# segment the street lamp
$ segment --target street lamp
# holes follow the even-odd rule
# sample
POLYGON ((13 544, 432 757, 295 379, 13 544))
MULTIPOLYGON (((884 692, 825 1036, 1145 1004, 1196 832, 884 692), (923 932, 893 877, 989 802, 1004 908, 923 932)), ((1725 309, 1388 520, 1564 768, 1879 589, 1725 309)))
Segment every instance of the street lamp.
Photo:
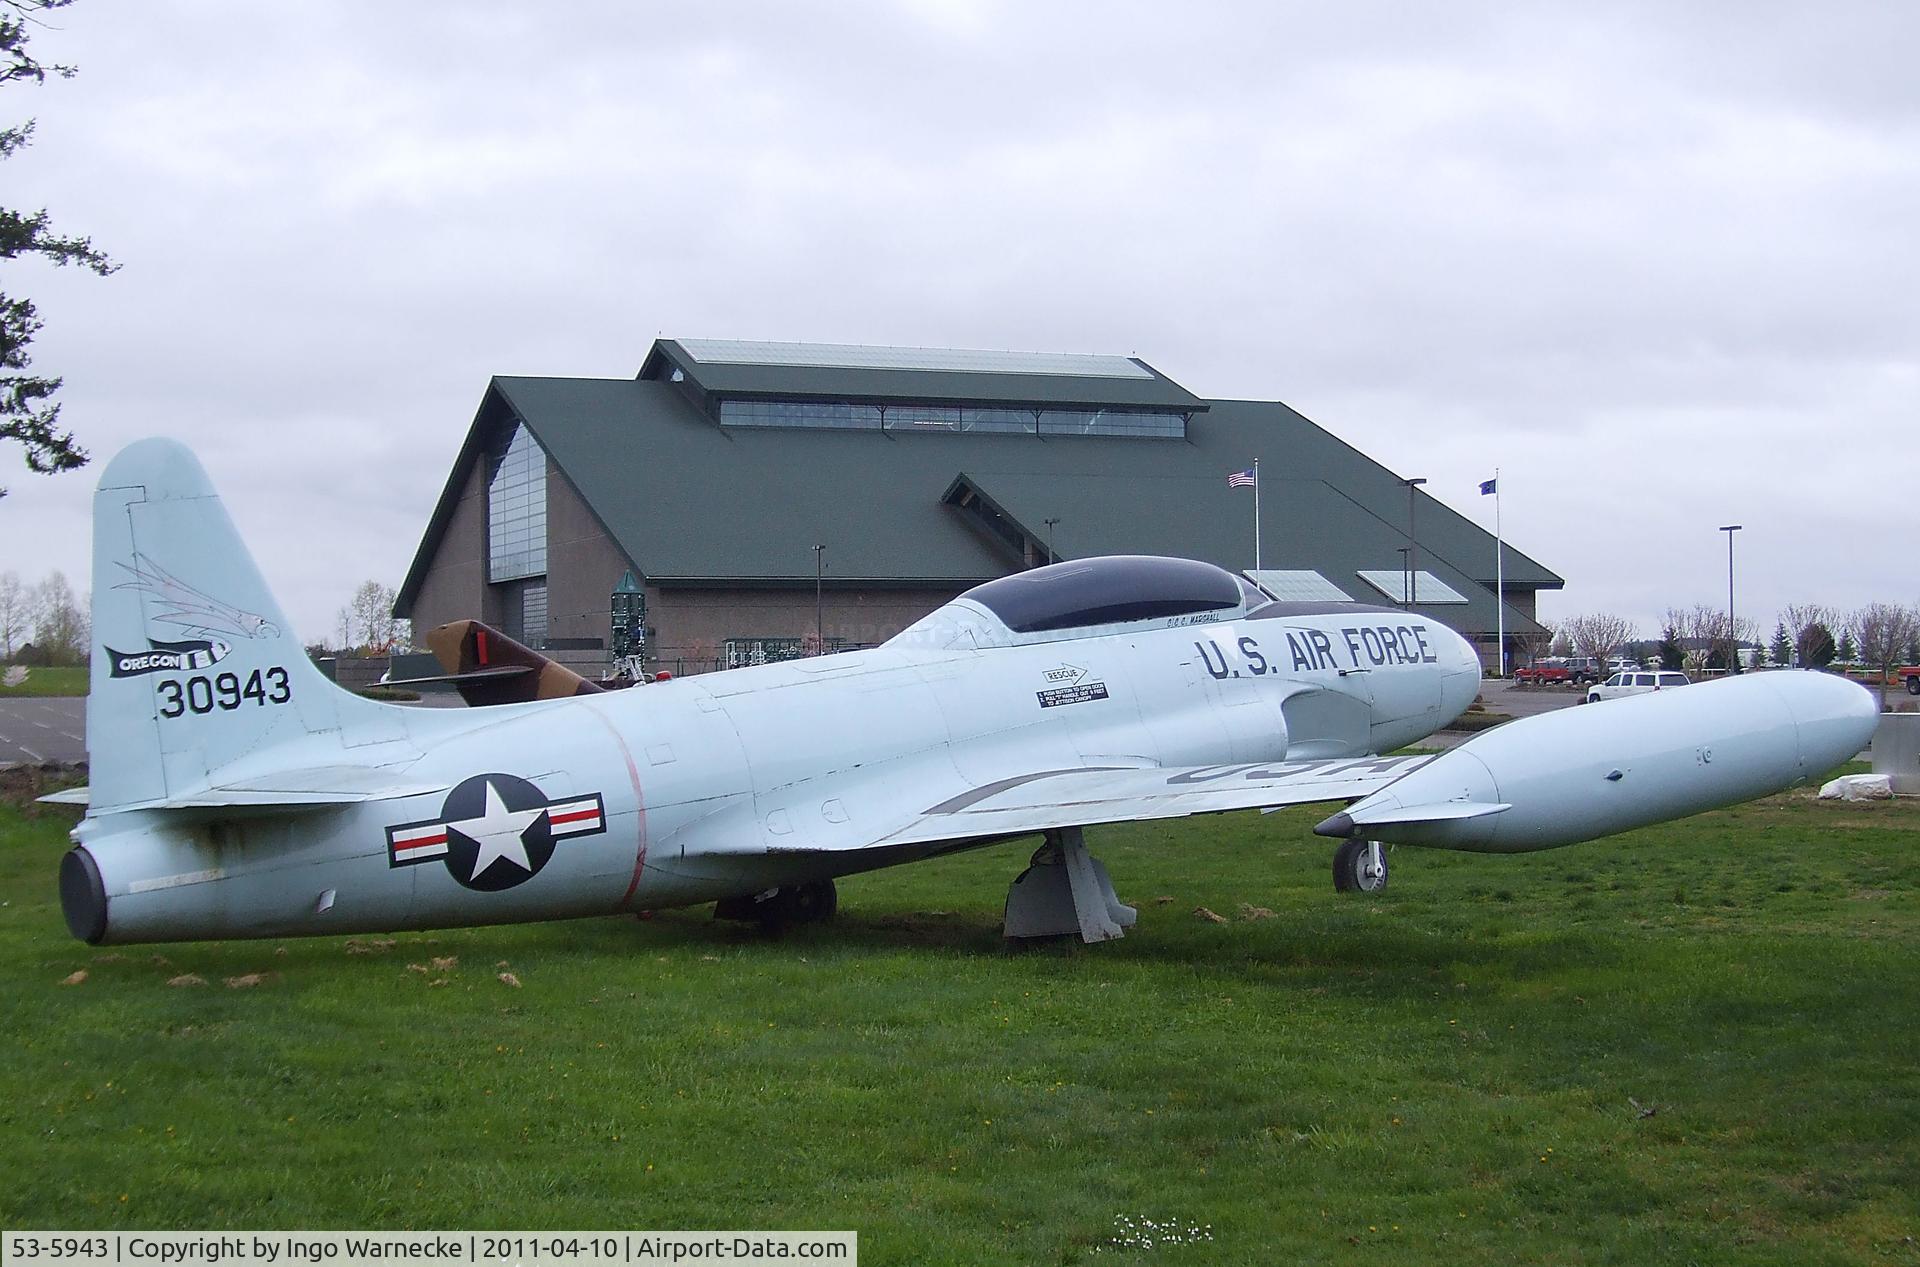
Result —
POLYGON ((823 605, 822 592, 825 545, 817 544, 811 547, 816 556, 816 655, 824 654, 823 617, 823 605))
POLYGON ((1411 573, 1409 569, 1410 547, 1399 547, 1398 552, 1401 556, 1403 587, 1403 593, 1402 598, 1403 608, 1409 606, 1411 601, 1411 573))
POLYGON ((1060 522, 1059 518, 1050 517, 1043 520, 1046 530, 1047 563, 1051 565, 1054 561, 1054 553, 1052 544, 1053 528, 1060 522))
POLYGON ((1743 524, 1721 525, 1718 530, 1727 533, 1728 555, 1728 606, 1729 622, 1727 671, 1729 675, 1737 672, 1737 629, 1734 613, 1734 533, 1742 529, 1743 524))
POLYGON ((1415 504, 1417 487, 1428 482, 1423 476, 1403 480, 1408 489, 1409 501, 1407 568, 1406 605, 1412 606, 1417 596, 1417 537, 1415 529, 1415 504))

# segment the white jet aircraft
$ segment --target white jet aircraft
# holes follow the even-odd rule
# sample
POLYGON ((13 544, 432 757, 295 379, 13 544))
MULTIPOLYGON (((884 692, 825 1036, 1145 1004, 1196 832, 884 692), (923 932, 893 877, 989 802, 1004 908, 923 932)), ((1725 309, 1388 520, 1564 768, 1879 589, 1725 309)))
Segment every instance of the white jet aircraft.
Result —
POLYGON ((56 798, 88 805, 58 879, 71 932, 92 943, 347 933, 580 917, 718 902, 720 914, 799 922, 833 913, 836 877, 1028 835, 1045 842, 1009 890, 1008 935, 1118 938, 1134 918, 1081 838, 1088 825, 1324 801, 1349 803, 1315 830, 1341 839, 1333 862, 1338 888, 1378 889, 1387 879, 1382 840, 1499 853, 1554 847, 1753 797, 1823 773, 1865 746, 1877 717, 1867 691, 1826 674, 1775 672, 1512 722, 1441 756, 1381 756, 1437 730, 1474 700, 1481 680, 1473 649, 1444 625, 1401 609, 1274 602, 1214 565, 1148 556, 1061 562, 980 585, 876 649, 730 671, 624 691, 462 711, 374 703, 335 687, 308 661, 194 456, 169 440, 135 443, 107 466, 96 495, 88 788, 56 798))

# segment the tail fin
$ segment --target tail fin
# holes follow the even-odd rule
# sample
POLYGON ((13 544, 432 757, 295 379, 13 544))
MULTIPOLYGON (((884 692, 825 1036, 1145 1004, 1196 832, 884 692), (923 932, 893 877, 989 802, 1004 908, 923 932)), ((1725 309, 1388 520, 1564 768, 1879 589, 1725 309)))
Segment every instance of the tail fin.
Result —
POLYGON ((402 757, 410 724, 396 710, 342 691, 315 668, 263 580, 200 464, 189 450, 172 440, 148 439, 126 448, 106 466, 95 496, 92 612, 94 644, 87 723, 92 813, 177 801, 209 786, 217 772, 242 773, 258 765, 304 766, 386 764, 402 757))

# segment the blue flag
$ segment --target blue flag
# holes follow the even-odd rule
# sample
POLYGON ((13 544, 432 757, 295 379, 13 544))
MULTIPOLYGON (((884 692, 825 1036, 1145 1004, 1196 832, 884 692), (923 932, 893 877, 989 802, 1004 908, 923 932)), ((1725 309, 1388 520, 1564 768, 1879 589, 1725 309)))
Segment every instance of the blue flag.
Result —
POLYGON ((1479 491, 1481 495, 1488 495, 1496 492, 1497 479, 1490 479, 1479 483, 1479 491))

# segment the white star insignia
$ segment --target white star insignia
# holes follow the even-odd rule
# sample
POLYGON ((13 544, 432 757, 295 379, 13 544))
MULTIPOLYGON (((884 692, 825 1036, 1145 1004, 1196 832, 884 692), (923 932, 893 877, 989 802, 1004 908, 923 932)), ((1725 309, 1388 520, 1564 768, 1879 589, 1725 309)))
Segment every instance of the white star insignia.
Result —
POLYGON ((474 841, 478 848, 470 880, 475 881, 497 861, 505 858, 529 873, 533 870, 522 837, 528 826, 548 812, 545 806, 529 810, 511 811, 506 808, 494 784, 489 780, 486 784, 485 810, 481 817, 448 823, 447 827, 474 841))

